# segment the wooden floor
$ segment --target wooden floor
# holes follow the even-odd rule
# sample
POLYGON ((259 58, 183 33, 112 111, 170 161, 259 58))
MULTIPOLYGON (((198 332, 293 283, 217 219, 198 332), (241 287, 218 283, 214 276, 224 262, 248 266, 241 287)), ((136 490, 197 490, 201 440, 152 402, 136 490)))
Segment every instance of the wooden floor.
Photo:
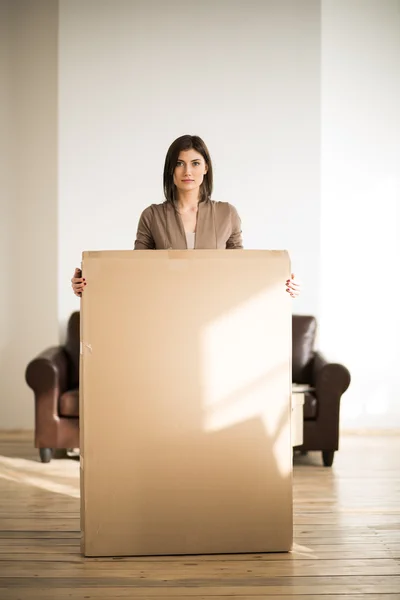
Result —
POLYGON ((300 600, 400 599, 400 437, 342 437, 342 446, 332 469, 322 468, 319 454, 295 458, 294 481, 295 515, 295 546, 291 554, 217 556, 145 559, 85 559, 80 554, 79 535, 79 464, 77 460, 62 458, 45 465, 39 463, 29 435, 0 434, 0 599, 112 599, 116 598, 198 600, 253 599, 300 600))

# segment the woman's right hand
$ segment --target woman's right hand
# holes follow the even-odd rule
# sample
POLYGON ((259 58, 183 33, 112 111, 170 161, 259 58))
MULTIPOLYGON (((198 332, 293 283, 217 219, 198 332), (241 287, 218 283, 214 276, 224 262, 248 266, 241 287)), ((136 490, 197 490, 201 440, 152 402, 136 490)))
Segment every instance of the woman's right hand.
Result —
POLYGON ((86 286, 86 281, 82 277, 82 273, 81 269, 77 268, 76 268, 73 276, 71 279, 72 288, 74 292, 75 295, 81 297, 85 286, 86 286))

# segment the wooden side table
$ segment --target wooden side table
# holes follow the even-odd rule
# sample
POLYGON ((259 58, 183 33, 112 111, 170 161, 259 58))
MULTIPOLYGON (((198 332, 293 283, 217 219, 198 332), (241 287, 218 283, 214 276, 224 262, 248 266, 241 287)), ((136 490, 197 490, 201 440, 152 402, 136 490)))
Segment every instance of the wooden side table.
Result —
POLYGON ((291 423, 291 432, 292 446, 294 447, 299 446, 303 444, 303 416, 304 396, 304 392, 296 392, 292 391, 292 400, 291 423))
POLYGON ((305 393, 315 390, 312 387, 306 384, 298 384, 292 383, 292 403, 291 426, 292 446, 295 447, 303 444, 303 422, 304 420, 303 409, 305 401, 305 393))

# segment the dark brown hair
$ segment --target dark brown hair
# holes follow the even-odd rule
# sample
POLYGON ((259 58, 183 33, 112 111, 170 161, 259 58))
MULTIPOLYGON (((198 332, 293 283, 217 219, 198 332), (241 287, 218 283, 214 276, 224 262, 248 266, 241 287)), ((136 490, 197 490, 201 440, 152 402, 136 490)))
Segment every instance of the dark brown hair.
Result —
POLYGON ((167 202, 173 203, 175 199, 175 185, 173 179, 175 170, 180 152, 193 149, 201 154, 205 161, 208 167, 207 173, 205 175, 199 191, 200 195, 200 202, 210 200, 213 187, 213 172, 211 158, 207 147, 202 139, 199 136, 185 135, 176 139, 171 145, 168 150, 165 161, 163 179, 164 194, 167 202))

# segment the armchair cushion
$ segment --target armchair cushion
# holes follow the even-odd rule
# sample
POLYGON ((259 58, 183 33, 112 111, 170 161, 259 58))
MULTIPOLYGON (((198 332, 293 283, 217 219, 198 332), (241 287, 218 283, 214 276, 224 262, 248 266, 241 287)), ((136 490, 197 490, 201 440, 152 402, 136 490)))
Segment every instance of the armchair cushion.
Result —
POLYGON ((59 412, 61 417, 79 417, 79 390, 75 388, 74 390, 70 390, 61 395, 59 402, 59 412))

